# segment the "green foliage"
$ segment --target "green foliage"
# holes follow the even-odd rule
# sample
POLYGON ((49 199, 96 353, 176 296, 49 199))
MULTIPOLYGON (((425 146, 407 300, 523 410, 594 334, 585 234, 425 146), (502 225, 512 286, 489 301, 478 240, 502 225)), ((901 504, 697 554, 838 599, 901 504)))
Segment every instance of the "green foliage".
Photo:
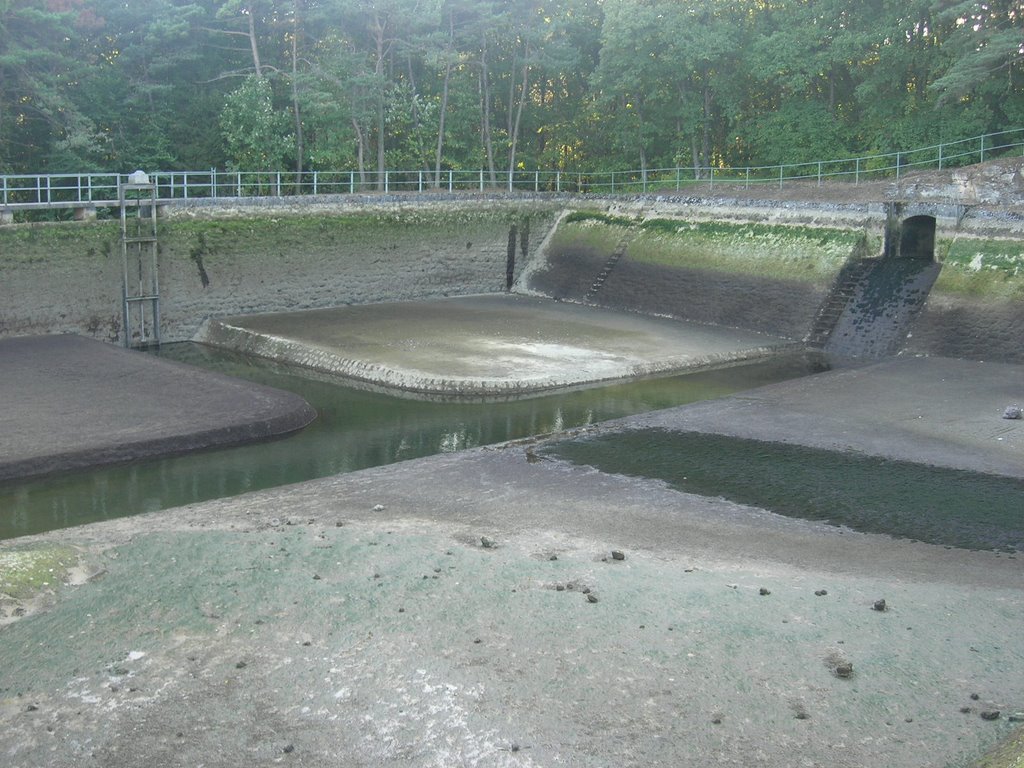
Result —
POLYGON ((581 171, 691 166, 696 177, 713 167, 805 162, 930 145, 1024 125, 1024 64, 1020 0, 864 0, 602 0, 377 0, 146 0, 0 0, 0 171, 196 170, 227 165, 246 170, 423 170, 483 168, 500 183, 509 169, 581 171))
POLYGON ((240 87, 227 96, 220 118, 220 123, 231 165, 240 170, 271 171, 285 166, 295 138, 289 132, 289 120, 287 114, 274 108, 272 87, 269 80, 251 74, 240 87))

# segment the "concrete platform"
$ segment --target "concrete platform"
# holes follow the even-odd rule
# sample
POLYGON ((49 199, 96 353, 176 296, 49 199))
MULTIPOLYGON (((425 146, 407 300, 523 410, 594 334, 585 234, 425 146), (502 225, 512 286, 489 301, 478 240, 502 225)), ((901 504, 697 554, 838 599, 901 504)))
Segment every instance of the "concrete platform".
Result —
MULTIPOLYGON (((613 475, 541 458, 529 442, 449 454, 198 505, 0 543, 0 578, 5 626, 0 628, 0 754, 10 767, 248 766, 712 766, 865 768, 976 765, 985 751, 1020 732, 1009 717, 1024 710, 1024 557, 953 549, 787 518, 715 498, 682 493, 656 481, 613 475), (840 662, 853 665, 850 677, 836 675, 840 662)), ((905 360, 817 376, 596 428, 615 429, 638 423, 757 436, 1009 472, 1020 455, 1018 424, 999 419, 1024 369, 937 360, 905 360)))
POLYGON ((518 295, 496 294, 427 301, 352 306, 329 309, 224 318, 208 322, 196 337, 198 341, 303 366, 350 380, 402 391, 445 397, 515 395, 649 374, 676 372, 765 356, 793 343, 776 337, 518 295))
POLYGON ((303 427, 316 417, 312 408, 299 396, 72 335, 10 338, 0 342, 0 480, 41 475, 99 465, 172 454, 269 438, 303 427))

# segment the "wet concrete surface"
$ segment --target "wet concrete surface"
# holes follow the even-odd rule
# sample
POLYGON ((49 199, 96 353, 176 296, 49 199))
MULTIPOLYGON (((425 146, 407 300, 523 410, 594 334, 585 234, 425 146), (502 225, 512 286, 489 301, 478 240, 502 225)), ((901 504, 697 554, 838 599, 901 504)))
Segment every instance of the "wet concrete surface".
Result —
MULTIPOLYGON (((1024 561, 1015 554, 947 548, 788 518, 641 478, 605 474, 540 455, 537 440, 448 454, 212 502, 0 543, 0 591, 21 594, 0 605, 0 754, 9 766, 409 766, 889 766, 968 766, 1018 727, 1010 718, 1024 708, 1024 561)), ((579 436, 636 425, 736 434, 1021 476, 1021 423, 1000 419, 1003 407, 1024 399, 1024 368, 913 358, 825 374, 583 430, 579 436)))
POLYGON ((427 301, 351 306, 320 310, 223 318, 209 322, 197 337, 198 341, 297 364, 348 379, 412 392, 449 396, 454 394, 478 396, 520 394, 649 374, 675 372, 761 357, 793 344, 792 340, 740 330, 667 319, 519 295, 495 294, 427 301))
POLYGON ((269 438, 301 428, 315 418, 315 412, 302 399, 290 393, 215 374, 72 335, 17 337, 0 341, 0 480, 40 475, 269 438))

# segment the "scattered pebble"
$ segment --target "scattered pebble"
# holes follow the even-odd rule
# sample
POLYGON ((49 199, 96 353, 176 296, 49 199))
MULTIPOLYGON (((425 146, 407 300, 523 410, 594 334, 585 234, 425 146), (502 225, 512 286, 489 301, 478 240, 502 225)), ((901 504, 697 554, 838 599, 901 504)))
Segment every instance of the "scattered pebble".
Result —
POLYGON ((968 714, 972 712, 973 708, 969 706, 962 706, 959 711, 964 714, 968 714))
POLYGON ((1021 408, 1017 406, 1008 406, 1004 411, 1002 418, 1006 419, 1015 420, 1023 419, 1024 415, 1021 408))
POLYGON ((497 545, 495 541, 486 536, 482 536, 480 540, 481 542, 481 546, 486 549, 491 549, 496 547, 497 545))
POLYGON ((289 744, 282 748, 283 753, 288 754, 292 753, 295 750, 294 745, 290 744, 289 744))
POLYGON ((238 661, 235 665, 236 669, 242 669, 246 667, 247 666, 246 662, 242 661, 238 661))
POLYGON ((711 720, 712 724, 718 725, 722 723, 724 716, 720 713, 713 713, 711 720))
POLYGON ((1024 712, 1016 712, 1009 715, 1007 719, 1012 723, 1017 723, 1024 722, 1024 712))
POLYGON ((588 602, 593 603, 597 603, 598 601, 598 597, 594 594, 590 592, 589 591, 586 595, 588 602))
POLYGON ((825 596, 828 594, 827 590, 821 589, 814 591, 815 596, 825 596))
POLYGON ((764 596, 770 595, 772 593, 771 592, 768 588, 762 587, 759 590, 759 595, 764 596))
POLYGON ((381 504, 376 504, 373 508, 374 513, 375 512, 381 512, 386 510, 385 506, 381 504))
POLYGON ((279 518, 275 517, 269 521, 270 526, 274 527, 278 527, 281 525, 281 521, 279 518))
POLYGON ((969 698, 974 701, 978 701, 980 699, 980 695, 977 693, 971 693, 969 698))
POLYGON ((27 712, 31 712, 38 711, 38 706, 34 704, 30 704, 26 707, 25 711, 27 712))
POLYGON ((561 592, 561 591, 565 591, 566 587, 562 584, 558 584, 555 588, 557 592, 558 591, 561 592))
POLYGON ((625 555, 622 551, 614 550, 611 553, 612 560, 621 561, 625 560, 625 555))
POLYGON ((887 611, 887 604, 885 599, 880 599, 873 602, 872 609, 876 611, 883 612, 887 611))
POLYGON ((321 578, 318 573, 313 575, 313 580, 321 580, 321 578))
POLYGON ((549 557, 549 561, 557 561, 558 559, 557 555, 553 554, 549 557))
POLYGON ((999 719, 1002 713, 998 710, 983 710, 980 714, 981 719, 989 721, 993 721, 999 719))
POLYGON ((853 673, 853 665, 849 662, 844 662, 839 664, 835 668, 835 675, 840 678, 845 679, 852 677, 853 673))

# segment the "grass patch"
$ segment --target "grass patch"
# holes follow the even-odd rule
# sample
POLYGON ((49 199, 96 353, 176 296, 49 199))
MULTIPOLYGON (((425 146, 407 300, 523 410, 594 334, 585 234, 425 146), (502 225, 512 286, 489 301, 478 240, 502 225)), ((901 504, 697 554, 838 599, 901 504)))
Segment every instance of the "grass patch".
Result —
POLYGON ((876 247, 880 249, 880 243, 867 243, 863 233, 852 230, 759 224, 738 224, 719 222, 692 222, 673 220, 656 219, 643 222, 640 234, 630 246, 628 255, 635 261, 670 266, 742 273, 773 278, 806 280, 818 282, 831 280, 855 249, 869 250, 876 247))
POLYGON ((1017 240, 959 238, 953 241, 940 239, 936 246, 937 255, 943 261, 943 267, 935 286, 937 290, 947 293, 974 297, 988 296, 1006 299, 1024 299, 1024 242, 1017 240))
POLYGON ((40 549, 22 549, 18 548, 0 551, 0 592, 19 600, 30 598, 42 590, 54 588, 63 582, 68 572, 78 561, 78 554, 71 547, 49 547, 40 549))

